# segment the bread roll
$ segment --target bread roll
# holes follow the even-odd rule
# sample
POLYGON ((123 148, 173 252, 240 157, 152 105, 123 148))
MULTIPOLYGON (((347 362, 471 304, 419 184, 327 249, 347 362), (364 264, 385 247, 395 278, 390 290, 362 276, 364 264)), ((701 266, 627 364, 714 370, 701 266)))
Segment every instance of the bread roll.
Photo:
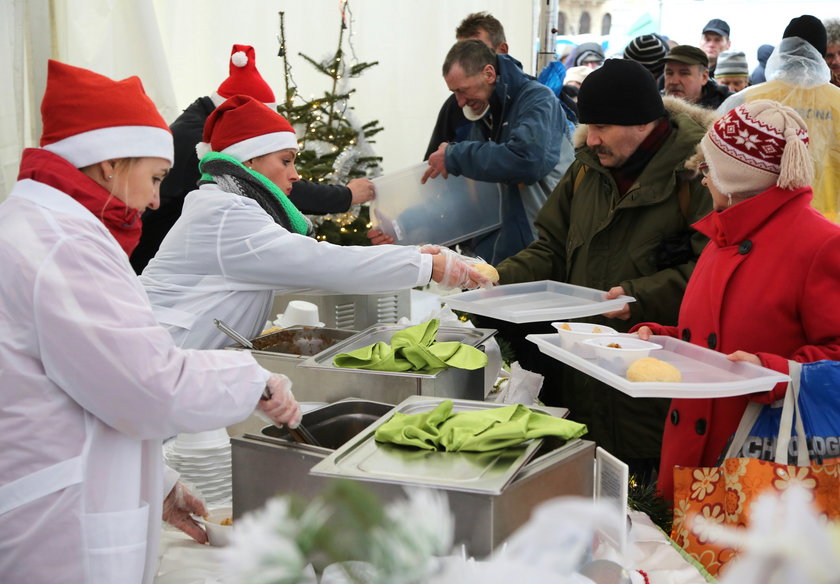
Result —
POLYGON ((472 267, 494 284, 499 281, 499 275, 497 271, 493 266, 486 263, 475 263, 472 267))
POLYGON ((681 382, 681 374, 679 370, 671 364, 655 358, 650 357, 646 357, 637 360, 631 364, 626 373, 626 376, 629 381, 640 382, 681 382))

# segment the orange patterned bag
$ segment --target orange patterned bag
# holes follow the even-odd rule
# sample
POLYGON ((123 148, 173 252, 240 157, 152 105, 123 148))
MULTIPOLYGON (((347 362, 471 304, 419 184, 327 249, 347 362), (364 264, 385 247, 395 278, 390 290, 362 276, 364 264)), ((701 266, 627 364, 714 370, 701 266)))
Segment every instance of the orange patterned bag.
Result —
POLYGON ((797 407, 800 371, 800 364, 791 362, 791 382, 786 395, 774 461, 766 461, 753 458, 735 458, 730 455, 739 451, 762 405, 750 404, 721 465, 717 467, 674 467, 674 517, 671 538, 716 577, 723 566, 738 553, 734 549, 717 545, 708 539, 701 529, 692 530, 692 522, 696 515, 726 526, 745 527, 750 516, 751 505, 760 495, 769 491, 783 496, 786 489, 795 484, 803 487, 811 493, 815 504, 827 518, 834 519, 840 517, 840 463, 810 464, 807 448, 798 449, 796 466, 787 464, 788 447, 791 436, 791 428, 794 424, 799 437, 805 437, 805 432, 801 415, 797 407))

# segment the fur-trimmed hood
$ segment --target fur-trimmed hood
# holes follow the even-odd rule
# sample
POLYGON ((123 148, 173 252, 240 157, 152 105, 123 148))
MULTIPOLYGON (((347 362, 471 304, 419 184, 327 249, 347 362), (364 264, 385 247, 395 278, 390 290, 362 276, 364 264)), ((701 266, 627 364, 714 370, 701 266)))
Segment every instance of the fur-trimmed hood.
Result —
MULTIPOLYGON (((693 104, 682 99, 669 96, 663 96, 663 102, 666 109, 670 114, 672 118, 682 114, 686 115, 702 126, 706 128, 710 127, 715 121, 721 117, 715 110, 710 110, 693 104)), ((573 144, 576 149, 585 145, 588 134, 588 124, 579 124, 576 129, 573 138, 573 144)))

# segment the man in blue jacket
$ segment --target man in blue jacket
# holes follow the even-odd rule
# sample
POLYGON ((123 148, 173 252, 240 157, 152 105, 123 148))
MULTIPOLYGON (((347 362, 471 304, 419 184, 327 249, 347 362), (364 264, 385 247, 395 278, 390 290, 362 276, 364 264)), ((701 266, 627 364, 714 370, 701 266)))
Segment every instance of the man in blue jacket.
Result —
POLYGON ((566 118, 559 101, 551 90, 523 72, 519 63, 508 55, 496 54, 479 39, 458 41, 450 50, 443 64, 443 76, 468 120, 472 122, 467 140, 455 143, 442 143, 428 158, 429 166, 422 181, 439 176, 462 175, 473 180, 502 183, 505 195, 502 199, 502 224, 500 228, 476 238, 467 247, 490 263, 495 264, 527 247, 536 238, 533 219, 575 156, 566 132, 566 118))

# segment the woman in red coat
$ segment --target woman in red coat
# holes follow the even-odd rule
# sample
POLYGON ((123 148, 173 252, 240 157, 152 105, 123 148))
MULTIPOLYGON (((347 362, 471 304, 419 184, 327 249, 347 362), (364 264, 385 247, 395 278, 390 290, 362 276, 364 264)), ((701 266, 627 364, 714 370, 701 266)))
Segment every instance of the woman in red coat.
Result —
MULTIPOLYGON (((812 170, 806 150, 808 138, 806 124, 793 109, 768 100, 757 100, 730 111, 712 126, 700 143, 699 168, 714 201, 714 211, 692 226, 710 238, 686 287, 676 328, 650 324, 638 326, 641 339, 653 334, 668 335, 728 354, 731 361, 746 360, 787 374, 787 360, 808 362, 840 357, 840 229, 810 207, 812 170)), ((672 400, 664 432, 658 487, 664 498, 673 499, 673 466, 715 466, 750 400, 769 403, 782 398, 787 384, 781 383, 768 392, 728 398, 672 400)))

